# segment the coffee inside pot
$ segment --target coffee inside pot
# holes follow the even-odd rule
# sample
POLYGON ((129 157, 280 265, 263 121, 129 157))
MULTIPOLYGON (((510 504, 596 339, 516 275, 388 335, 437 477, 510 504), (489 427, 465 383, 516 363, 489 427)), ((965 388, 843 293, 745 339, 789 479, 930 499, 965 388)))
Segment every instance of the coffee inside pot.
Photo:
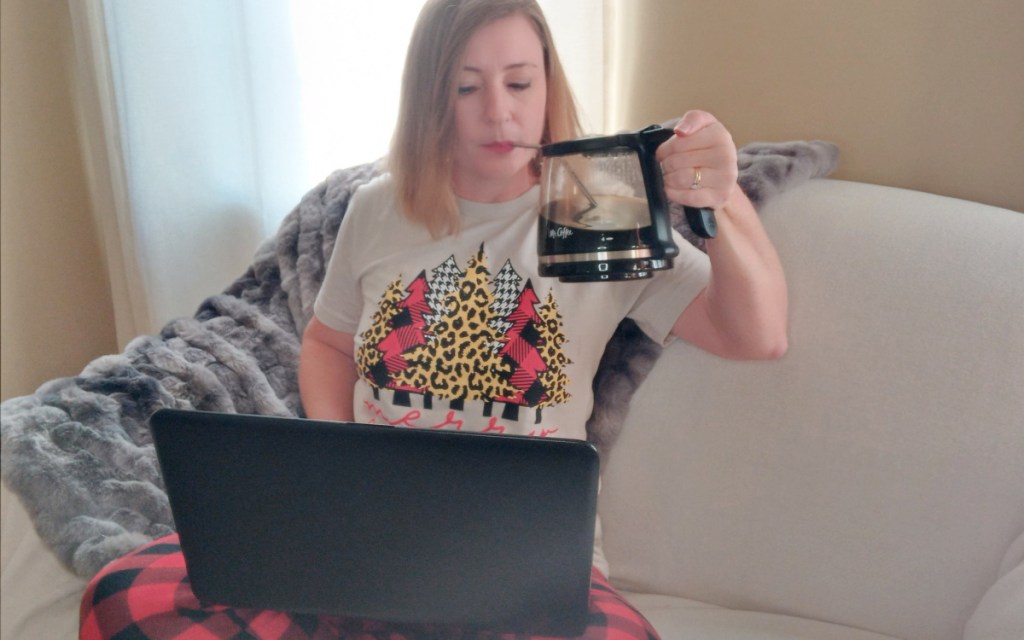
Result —
MULTIPOLYGON (((679 249, 673 240, 667 199, 660 167, 655 157, 657 147, 673 135, 673 130, 654 125, 633 133, 581 139, 542 146, 541 205, 538 236, 539 269, 542 276, 551 276, 567 282, 588 282, 650 278, 654 271, 671 268, 679 249)), ((714 237, 715 224, 713 210, 684 207, 688 222, 695 233, 704 238, 714 237)))

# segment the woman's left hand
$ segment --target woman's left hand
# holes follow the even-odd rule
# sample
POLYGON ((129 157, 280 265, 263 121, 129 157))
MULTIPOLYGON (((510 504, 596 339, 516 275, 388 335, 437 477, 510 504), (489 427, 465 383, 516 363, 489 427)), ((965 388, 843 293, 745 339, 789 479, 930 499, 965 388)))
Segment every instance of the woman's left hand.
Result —
POLYGON ((662 167, 666 193, 670 200, 687 206, 718 209, 728 200, 737 186, 738 168, 736 147, 728 130, 711 113, 694 110, 686 113, 674 127, 675 135, 658 147, 656 157, 662 167))

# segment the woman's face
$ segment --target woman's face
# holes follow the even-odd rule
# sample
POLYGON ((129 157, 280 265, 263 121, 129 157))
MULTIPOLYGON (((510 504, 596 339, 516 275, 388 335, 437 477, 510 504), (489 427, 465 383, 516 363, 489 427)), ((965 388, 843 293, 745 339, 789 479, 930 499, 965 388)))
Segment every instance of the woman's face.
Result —
POLYGON ((456 131, 453 162, 454 191, 459 197, 478 202, 501 202, 520 196, 537 181, 529 166, 536 151, 512 146, 512 142, 539 143, 544 132, 547 89, 542 44, 529 19, 521 15, 514 15, 488 24, 477 30, 468 42, 460 64, 456 70, 455 125, 456 131))

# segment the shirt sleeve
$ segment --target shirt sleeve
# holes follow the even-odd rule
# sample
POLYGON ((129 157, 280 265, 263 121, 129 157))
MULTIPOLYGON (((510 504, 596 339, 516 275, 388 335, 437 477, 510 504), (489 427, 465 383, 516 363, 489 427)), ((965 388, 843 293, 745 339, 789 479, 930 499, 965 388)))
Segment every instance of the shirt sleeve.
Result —
POLYGON ((666 345, 672 342, 675 338, 671 331, 679 316, 708 284, 711 271, 709 257, 673 230, 673 237, 680 250, 679 255, 675 257, 672 269, 655 272, 627 315, 636 322, 639 328, 657 344, 666 345))
POLYGON ((352 265, 358 264, 358 249, 355 239, 360 234, 357 230, 360 210, 364 205, 363 189, 359 189, 353 195, 339 229, 337 237, 321 288, 314 302, 314 316, 325 325, 335 330, 353 334, 357 331, 362 311, 363 298, 358 283, 358 276, 352 265))

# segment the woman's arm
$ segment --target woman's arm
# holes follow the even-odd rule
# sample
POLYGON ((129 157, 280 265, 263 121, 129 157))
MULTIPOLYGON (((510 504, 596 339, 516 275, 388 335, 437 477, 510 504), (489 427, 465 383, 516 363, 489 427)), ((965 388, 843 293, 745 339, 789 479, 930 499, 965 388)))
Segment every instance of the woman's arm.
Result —
POLYGON ((676 126, 677 135, 662 145, 658 152, 665 176, 666 192, 670 199, 688 206, 715 208, 718 229, 716 238, 707 240, 706 247, 711 264, 711 277, 708 285, 681 314, 673 328, 674 334, 714 354, 731 359, 773 359, 783 356, 788 346, 788 293, 781 263, 752 205, 737 183, 736 148, 728 131, 709 113, 694 111, 686 114, 676 126), (697 168, 700 172, 700 187, 693 189, 697 168))
POLYGON ((305 330, 301 346, 299 370, 299 381, 300 393, 306 416, 310 418, 341 421, 350 421, 354 420, 353 391, 357 376, 354 358, 354 339, 352 334, 335 330, 322 323, 314 317, 305 330))

